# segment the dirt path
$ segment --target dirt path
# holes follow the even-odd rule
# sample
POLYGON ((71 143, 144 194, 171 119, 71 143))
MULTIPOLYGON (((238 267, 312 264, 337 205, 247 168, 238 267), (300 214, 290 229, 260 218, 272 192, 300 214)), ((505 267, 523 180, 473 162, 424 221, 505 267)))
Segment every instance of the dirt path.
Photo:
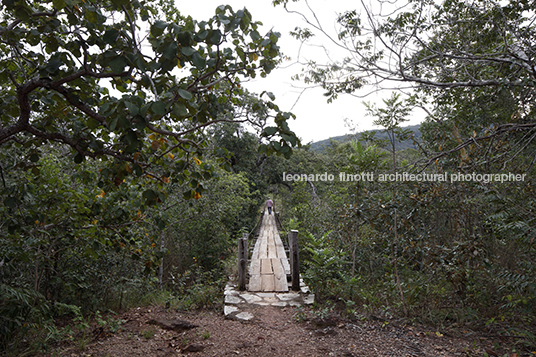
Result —
POLYGON ((112 334, 95 327, 92 332, 91 341, 86 345, 76 342, 56 347, 48 356, 169 356, 339 356, 349 357, 414 356, 518 356, 499 350, 493 350, 492 342, 482 338, 474 339, 451 337, 422 328, 401 326, 394 321, 388 322, 376 319, 353 321, 332 317, 321 318, 313 316, 310 311, 291 308, 268 307, 259 307, 254 321, 246 323, 225 319, 221 313, 213 312, 179 313, 156 307, 137 308, 124 313, 119 318, 123 321, 121 330, 112 334), (185 331, 166 330, 150 321, 155 319, 159 320, 182 319, 199 326, 185 331))

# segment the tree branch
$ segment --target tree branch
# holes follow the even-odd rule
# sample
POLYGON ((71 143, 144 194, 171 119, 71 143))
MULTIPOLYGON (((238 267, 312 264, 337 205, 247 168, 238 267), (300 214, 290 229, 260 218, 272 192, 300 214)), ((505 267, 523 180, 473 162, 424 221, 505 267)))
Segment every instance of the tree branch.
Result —
MULTIPOLYGON (((536 127, 536 123, 529 123, 525 124, 505 124, 498 126, 496 130, 492 133, 490 135, 478 137, 472 137, 464 141, 455 147, 447 151, 436 154, 430 158, 425 160, 421 172, 429 166, 438 159, 447 156, 452 153, 457 152, 464 148, 473 144, 476 144, 481 141, 485 141, 490 140, 505 134, 513 131, 526 130, 534 130, 536 127)), ((423 161, 419 161, 415 164, 417 164, 423 161)))

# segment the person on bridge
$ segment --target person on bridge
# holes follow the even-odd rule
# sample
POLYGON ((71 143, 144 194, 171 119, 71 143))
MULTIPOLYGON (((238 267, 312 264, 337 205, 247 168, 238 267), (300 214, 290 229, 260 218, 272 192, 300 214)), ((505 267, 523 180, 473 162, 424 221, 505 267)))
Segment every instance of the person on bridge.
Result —
POLYGON ((272 209, 274 205, 273 201, 269 198, 266 203, 266 205, 268 209, 269 214, 271 215, 272 211, 272 209))

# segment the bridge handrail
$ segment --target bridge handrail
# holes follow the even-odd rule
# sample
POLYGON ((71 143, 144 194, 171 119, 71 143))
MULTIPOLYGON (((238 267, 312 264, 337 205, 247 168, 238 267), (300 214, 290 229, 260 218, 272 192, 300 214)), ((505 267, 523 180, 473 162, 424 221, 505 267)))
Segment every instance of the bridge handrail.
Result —
POLYGON ((264 210, 261 214, 259 219, 253 229, 248 233, 243 233, 243 235, 238 241, 238 290, 246 290, 247 263, 250 259, 250 250, 253 250, 254 245, 247 244, 251 237, 258 239, 260 226, 261 226, 264 214, 264 210))
POLYGON ((252 237, 252 235, 255 239, 258 235, 258 232, 262 223, 263 218, 264 214, 264 211, 262 211, 256 224, 253 228, 248 234, 248 237, 252 237))
MULTIPOLYGON (((287 233, 289 232, 283 225, 280 217, 280 213, 278 210, 277 212, 274 210, 275 217, 277 226, 280 231, 283 231, 287 233)), ((285 249, 288 253, 289 250, 289 246, 288 237, 285 235, 282 236, 282 241, 285 247, 285 249)))

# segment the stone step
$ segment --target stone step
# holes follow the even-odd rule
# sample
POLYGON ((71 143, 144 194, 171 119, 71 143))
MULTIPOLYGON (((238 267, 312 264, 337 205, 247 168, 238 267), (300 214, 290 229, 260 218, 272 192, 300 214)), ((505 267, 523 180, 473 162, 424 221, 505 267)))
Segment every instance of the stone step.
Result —
POLYGON ((224 292, 224 313, 226 318, 247 322, 255 318, 254 313, 254 309, 249 309, 249 307, 254 307, 271 306, 284 308, 285 307, 297 307, 305 305, 313 305, 315 294, 309 293, 309 289, 304 283, 300 278, 301 292, 260 292, 238 291, 235 283, 229 280, 224 292))

